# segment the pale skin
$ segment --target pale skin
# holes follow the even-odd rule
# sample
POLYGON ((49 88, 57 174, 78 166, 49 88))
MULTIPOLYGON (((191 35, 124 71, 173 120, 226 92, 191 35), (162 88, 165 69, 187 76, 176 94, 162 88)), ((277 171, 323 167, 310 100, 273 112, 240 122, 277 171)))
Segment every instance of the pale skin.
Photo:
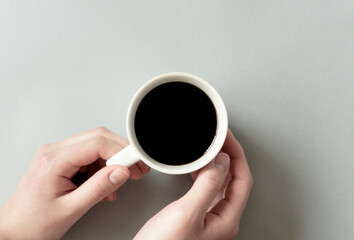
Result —
MULTIPOLYGON (((129 177, 137 181, 151 169, 141 161, 129 168, 118 165, 105 166, 105 161, 128 145, 128 141, 105 128, 101 127, 78 134, 57 143, 48 144, 40 147, 12 196, 0 210, 0 239, 59 239, 94 205, 105 200, 110 202, 116 199, 117 189, 125 183, 129 177), (87 172, 88 179, 80 185, 74 184, 76 176, 87 172)), ((209 164, 198 172, 192 173, 192 177, 195 182, 186 195, 167 206, 149 220, 137 234, 135 239, 230 239, 237 235, 240 219, 253 184, 253 180, 243 151, 241 146, 229 131, 221 153, 209 164)))
POLYGON ((241 217, 253 185, 253 180, 243 149, 229 130, 221 153, 218 154, 215 160, 199 171, 191 175, 195 181, 191 189, 181 198, 167 206, 158 213, 146 223, 136 236, 135 239, 162 239, 166 240, 173 239, 187 240, 192 239, 209 240, 224 240, 231 239, 237 235, 241 217))

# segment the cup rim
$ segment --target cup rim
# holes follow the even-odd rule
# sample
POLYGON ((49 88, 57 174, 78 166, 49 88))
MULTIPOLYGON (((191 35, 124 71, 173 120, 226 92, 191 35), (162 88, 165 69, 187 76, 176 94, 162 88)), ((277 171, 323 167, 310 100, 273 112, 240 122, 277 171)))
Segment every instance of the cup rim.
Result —
POLYGON ((213 160, 214 158, 221 149, 226 138, 228 127, 228 118, 225 105, 221 97, 214 87, 208 83, 208 82, 201 78, 192 74, 180 72, 171 72, 156 76, 152 79, 144 84, 137 92, 130 103, 126 119, 126 125, 128 138, 133 148, 137 155, 145 164, 158 171, 170 174, 183 174, 195 171, 203 167, 213 160), (158 162, 149 156, 141 147, 136 137, 134 124, 136 111, 141 101, 149 91, 162 84, 170 82, 177 82, 175 81, 185 82, 193 85, 201 89, 211 100, 214 105, 217 115, 217 126, 216 135, 208 150, 201 157, 194 161, 183 165, 169 165, 158 162))

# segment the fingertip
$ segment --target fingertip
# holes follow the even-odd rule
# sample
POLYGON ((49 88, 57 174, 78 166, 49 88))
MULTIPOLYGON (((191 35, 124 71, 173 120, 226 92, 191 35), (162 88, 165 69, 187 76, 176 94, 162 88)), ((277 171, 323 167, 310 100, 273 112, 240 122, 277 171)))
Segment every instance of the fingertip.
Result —
POLYGON ((106 199, 108 202, 113 202, 114 200, 111 196, 107 196, 106 199))
MULTIPOLYGON (((191 209, 205 214, 210 207, 217 194, 221 189, 225 180, 230 163, 230 159, 228 155, 224 153, 221 153, 216 156, 214 160, 210 162, 207 166, 200 170, 199 174, 196 177, 195 181, 192 187, 186 196, 189 201, 191 205, 191 209)), ((196 173, 191 176, 193 177, 196 173)))
POLYGON ((137 164, 139 169, 141 173, 141 174, 145 175, 146 174, 150 171, 150 167, 143 162, 141 161, 140 160, 137 164))
POLYGON ((117 165, 115 169, 109 174, 109 180, 115 185, 123 184, 129 177, 130 176, 130 172, 128 171, 126 167, 117 165))
MULTIPOLYGON (((230 159, 229 155, 224 152, 219 152, 211 162, 203 168, 198 171, 201 172, 209 171, 209 169, 212 169, 216 167, 218 169, 219 169, 224 172, 224 171, 226 172, 230 166, 230 159)), ((198 175, 194 173, 192 173, 192 178, 195 177, 195 179, 198 175)))
POLYGON ((128 177, 126 178, 129 178, 131 173, 130 174, 129 168, 125 167, 127 166, 117 165, 109 165, 111 166, 106 166, 106 168, 111 168, 113 171, 118 170, 123 173, 128 177))
POLYGON ((198 171, 195 171, 191 173, 190 174, 191 177, 193 181, 195 181, 200 171, 201 170, 196 170, 198 171))
POLYGON ((237 158, 245 155, 244 152, 244 151, 242 146, 234 136, 230 130, 229 130, 224 143, 222 147, 222 151, 227 153, 231 158, 237 158))
POLYGON ((223 152, 220 152, 215 158, 215 166, 224 172, 228 171, 228 170, 230 166, 230 159, 229 155, 223 152))
POLYGON ((233 138, 234 136, 232 132, 231 129, 228 128, 228 134, 232 136, 233 138))
POLYGON ((107 201, 112 202, 116 200, 116 191, 112 192, 114 193, 109 194, 106 198, 107 201))
POLYGON ((131 174, 130 179, 135 180, 140 180, 142 176, 140 175, 135 174, 131 174))
POLYGON ((139 180, 142 176, 141 170, 139 168, 137 164, 132 165, 129 169, 130 173, 130 179, 135 180, 139 180))

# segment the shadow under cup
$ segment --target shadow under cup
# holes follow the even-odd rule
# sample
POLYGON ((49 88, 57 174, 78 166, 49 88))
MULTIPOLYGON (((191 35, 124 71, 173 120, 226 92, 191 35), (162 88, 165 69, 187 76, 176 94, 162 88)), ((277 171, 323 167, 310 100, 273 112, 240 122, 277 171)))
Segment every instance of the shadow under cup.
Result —
POLYGON ((192 172, 201 168, 211 161, 221 149, 227 134, 227 114, 225 106, 220 96, 214 88, 204 80, 196 76, 184 73, 167 73, 159 76, 151 80, 142 87, 135 96, 130 105, 127 118, 127 126, 128 136, 131 143, 135 148, 137 153, 142 160, 151 167, 166 173, 177 174, 192 172))

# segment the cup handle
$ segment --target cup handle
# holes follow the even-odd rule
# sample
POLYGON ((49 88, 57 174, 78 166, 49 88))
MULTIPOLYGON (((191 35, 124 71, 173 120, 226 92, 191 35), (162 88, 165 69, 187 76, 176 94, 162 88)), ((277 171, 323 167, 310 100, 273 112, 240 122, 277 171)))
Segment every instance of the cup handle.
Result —
POLYGON ((106 165, 113 165, 115 164, 124 166, 129 167, 131 166, 140 160, 140 159, 136 153, 136 152, 132 146, 133 145, 130 145, 126 147, 119 152, 114 155, 106 161, 106 165))

